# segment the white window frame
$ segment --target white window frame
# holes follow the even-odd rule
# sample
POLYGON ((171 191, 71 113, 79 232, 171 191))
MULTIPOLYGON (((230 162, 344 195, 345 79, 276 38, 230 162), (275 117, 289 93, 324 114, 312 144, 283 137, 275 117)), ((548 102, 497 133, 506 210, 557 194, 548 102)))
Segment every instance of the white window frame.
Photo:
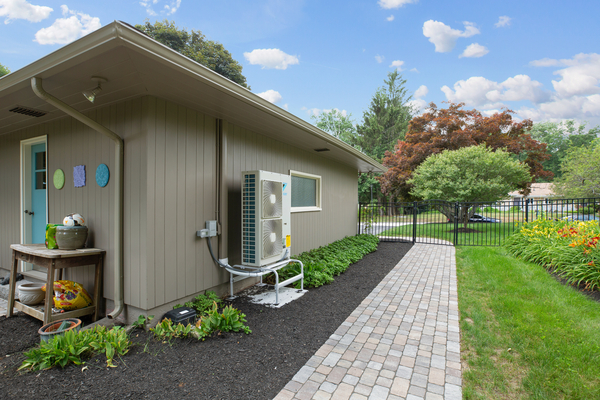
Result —
MULTIPOLYGON (((300 207, 291 207, 291 213, 302 212, 309 212, 322 211, 321 203, 322 195, 322 178, 321 176, 293 170, 290 170, 290 177, 293 176, 304 178, 313 179, 316 181, 316 206, 300 207)), ((292 192, 293 190, 293 184, 292 186, 292 192)))

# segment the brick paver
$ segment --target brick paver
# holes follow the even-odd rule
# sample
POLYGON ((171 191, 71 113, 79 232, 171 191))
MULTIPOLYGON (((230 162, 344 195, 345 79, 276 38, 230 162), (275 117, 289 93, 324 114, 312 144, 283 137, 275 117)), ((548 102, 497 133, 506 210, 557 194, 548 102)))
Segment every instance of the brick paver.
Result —
POLYGON ((455 253, 453 246, 424 244, 415 244, 407 254, 357 308, 277 396, 275 400, 294 399, 435 399, 458 400, 462 399, 460 352, 460 342, 455 253))

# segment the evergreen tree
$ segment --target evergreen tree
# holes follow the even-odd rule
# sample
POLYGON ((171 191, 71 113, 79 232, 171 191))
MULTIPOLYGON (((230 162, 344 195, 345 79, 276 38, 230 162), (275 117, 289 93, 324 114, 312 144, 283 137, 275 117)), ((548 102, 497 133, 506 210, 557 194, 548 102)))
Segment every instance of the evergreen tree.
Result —
POLYGON ((387 151, 393 151, 394 147, 398 141, 404 139, 409 123, 415 112, 414 107, 409 103, 413 96, 407 94, 407 89, 403 86, 407 83, 398 72, 398 71, 389 73, 384 85, 377 90, 372 99, 368 110, 364 112, 362 124, 357 127, 356 143, 364 153, 381 162, 387 151))

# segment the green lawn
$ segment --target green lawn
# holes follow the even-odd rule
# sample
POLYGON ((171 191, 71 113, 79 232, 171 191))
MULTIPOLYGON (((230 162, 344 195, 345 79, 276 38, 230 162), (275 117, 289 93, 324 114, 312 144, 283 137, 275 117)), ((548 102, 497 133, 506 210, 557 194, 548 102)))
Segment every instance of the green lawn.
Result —
POLYGON ((507 254, 503 248, 483 247, 457 247, 457 265, 463 369, 463 398, 471 399, 600 399, 600 304, 555 280, 543 267, 520 261, 507 254))
MULTIPOLYGON (((465 233, 459 232, 456 245, 497 245, 502 243, 504 238, 514 231, 514 223, 473 223, 467 225, 467 228, 479 231, 479 233, 465 233)), ((454 224, 450 223, 430 223, 426 224, 417 224, 417 237, 421 237, 436 238, 449 241, 454 243, 454 224)), ((409 224, 396 227, 392 229, 380 233, 379 236, 391 236, 412 237, 413 233, 413 225, 409 224)), ((463 228, 463 224, 459 224, 459 228, 463 228)))

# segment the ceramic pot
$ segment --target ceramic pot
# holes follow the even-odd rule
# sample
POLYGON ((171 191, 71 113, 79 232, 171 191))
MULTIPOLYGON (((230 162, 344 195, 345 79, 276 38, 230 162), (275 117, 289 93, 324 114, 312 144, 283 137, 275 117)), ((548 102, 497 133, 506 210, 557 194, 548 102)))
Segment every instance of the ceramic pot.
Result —
POLYGON ((19 301, 26 305, 34 305, 42 302, 45 296, 45 292, 42 290, 43 284, 31 283, 26 283, 19 286, 18 290, 19 296, 19 301))
POLYGON ((61 335, 70 330, 80 331, 82 324, 81 319, 73 318, 68 318, 66 319, 52 322, 47 324, 43 326, 38 330, 41 340, 46 342, 52 339, 53 337, 61 335), (60 328, 64 321, 65 323, 62 330, 60 328))
POLYGON ((82 248, 84 247, 87 239, 88 233, 88 227, 84 226, 56 226, 56 242, 58 246, 59 250, 72 250, 82 248))

